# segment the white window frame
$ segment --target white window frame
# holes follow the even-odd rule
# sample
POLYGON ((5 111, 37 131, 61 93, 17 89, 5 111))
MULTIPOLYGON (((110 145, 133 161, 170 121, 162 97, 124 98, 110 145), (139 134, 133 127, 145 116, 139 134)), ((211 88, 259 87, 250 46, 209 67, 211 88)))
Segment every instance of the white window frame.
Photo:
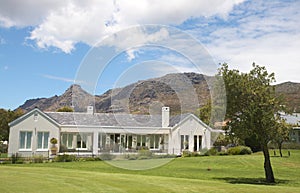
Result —
POLYGON ((47 152, 49 148, 49 144, 50 132, 46 131, 38 131, 37 134, 37 151, 43 151, 47 150, 47 152), (42 147, 38 147, 39 143, 38 144, 39 138, 39 133, 42 133, 42 147), (48 147, 43 146, 45 145, 45 133, 48 133, 47 146, 48 147))
POLYGON ((32 151, 32 146, 33 132, 31 131, 20 131, 19 134, 19 151, 32 151), (24 140, 24 148, 21 148, 21 133, 25 133, 24 140), (30 143, 30 147, 27 147, 27 143, 28 139, 27 138, 28 134, 26 133, 31 133, 30 143))
POLYGON ((62 133, 61 136, 61 144, 65 146, 67 149, 71 149, 75 148, 73 144, 74 142, 74 134, 75 136, 77 135, 73 133, 69 133, 65 132, 67 133, 62 133), (64 142, 64 137, 62 136, 66 136, 66 142, 65 140, 64 142), (65 144, 63 143, 65 142, 65 144))

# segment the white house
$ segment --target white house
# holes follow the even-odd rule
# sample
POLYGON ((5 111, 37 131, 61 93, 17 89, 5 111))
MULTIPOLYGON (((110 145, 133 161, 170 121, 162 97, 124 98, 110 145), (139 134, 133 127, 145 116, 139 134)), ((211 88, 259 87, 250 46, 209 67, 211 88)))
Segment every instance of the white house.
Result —
POLYGON ((193 114, 186 114, 170 117, 170 111, 169 107, 162 107, 162 115, 141 115, 123 114, 101 113, 94 113, 92 106, 89 106, 86 113, 68 112, 43 112, 37 108, 27 113, 9 124, 10 128, 8 154, 10 155, 17 153, 22 156, 43 155, 48 156, 50 147, 50 138, 57 138, 60 152, 81 153, 97 155, 106 152, 118 153, 133 152, 141 148, 146 148, 156 152, 172 154, 179 154, 184 150, 188 150, 192 152, 207 148, 211 148, 213 142, 211 138, 213 132, 220 132, 209 127, 193 114))
POLYGON ((290 140, 293 142, 300 143, 300 113, 294 113, 290 115, 286 114, 281 115, 286 121, 288 123, 294 126, 293 127, 293 128, 290 134, 290 140))

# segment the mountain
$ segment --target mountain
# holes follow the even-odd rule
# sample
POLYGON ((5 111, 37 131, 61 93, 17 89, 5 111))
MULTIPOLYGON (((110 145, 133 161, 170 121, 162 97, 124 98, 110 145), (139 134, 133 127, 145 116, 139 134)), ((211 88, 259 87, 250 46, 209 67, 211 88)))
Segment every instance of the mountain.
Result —
POLYGON ((300 83, 286 82, 284 83, 282 83, 275 86, 277 96, 278 95, 283 95, 286 101, 287 108, 292 112, 300 112, 300 83))
POLYGON ((94 96, 82 89, 80 85, 72 85, 61 95, 48 98, 40 98, 27 100, 24 104, 18 107, 26 112, 31 110, 36 107, 44 111, 55 111, 64 106, 71 106, 75 108, 75 111, 82 112, 86 111, 86 106, 94 104, 97 112, 123 112, 137 114, 146 114, 160 111, 159 109, 163 106, 170 106, 173 115, 179 112, 193 112, 200 107, 194 104, 204 105, 210 96, 209 88, 207 83, 212 80, 212 77, 194 73, 178 73, 176 74, 169 74, 159 78, 155 78, 136 82, 125 87, 112 89, 101 95, 96 95, 94 96))
MULTIPOLYGON (((210 83, 215 79, 212 77, 194 73, 177 73, 175 74, 168 74, 162 77, 139 81, 121 88, 117 88, 109 90, 103 94, 94 96, 82 89, 80 85, 72 85, 61 95, 48 98, 40 98, 27 100, 24 104, 19 107, 26 112, 31 110, 36 107, 44 111, 55 111, 64 106, 71 106, 76 110, 74 111, 82 112, 86 111, 86 106, 94 104, 97 112, 109 112, 141 114, 148 114, 159 113, 162 106, 170 106, 172 115, 181 112, 195 112, 195 110, 206 103, 210 97, 210 83)), ((300 83, 286 82, 275 86, 277 95, 281 94, 284 95, 288 102, 287 104, 288 108, 300 112, 300 83)))
POLYGON ((77 99, 75 100, 81 101, 82 105, 76 107, 78 107, 78 108, 74 110, 80 111, 84 111, 89 103, 93 98, 93 96, 87 92, 82 89, 79 85, 74 84, 69 87, 62 95, 58 96, 56 95, 52 97, 48 98, 40 98, 27 100, 24 104, 19 107, 21 109, 26 112, 31 110, 37 107, 38 108, 44 111, 56 111, 60 108, 64 106, 73 106, 72 101, 72 99, 77 99), (81 106, 85 106, 84 108, 81 106))

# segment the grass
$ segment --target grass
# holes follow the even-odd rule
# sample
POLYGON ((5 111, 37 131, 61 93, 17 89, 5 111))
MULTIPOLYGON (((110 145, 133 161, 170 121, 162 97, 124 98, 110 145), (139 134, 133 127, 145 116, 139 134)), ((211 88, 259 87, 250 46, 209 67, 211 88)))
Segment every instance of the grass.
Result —
MULTIPOLYGON (((271 157, 273 167, 277 184, 271 185, 267 185, 264 180, 263 157, 260 152, 252 155, 236 156, 217 156, 203 157, 177 158, 160 167, 147 170, 131 170, 121 169, 102 161, 89 162, 55 163, 10 165, 0 165, 0 192, 103 192, 252 192, 300 192, 300 150, 293 150, 290 157, 271 157)), ((134 160, 123 163, 143 166, 153 164, 153 160, 134 160)))
POLYGON ((0 153, 0 158, 7 158, 7 153, 0 153))

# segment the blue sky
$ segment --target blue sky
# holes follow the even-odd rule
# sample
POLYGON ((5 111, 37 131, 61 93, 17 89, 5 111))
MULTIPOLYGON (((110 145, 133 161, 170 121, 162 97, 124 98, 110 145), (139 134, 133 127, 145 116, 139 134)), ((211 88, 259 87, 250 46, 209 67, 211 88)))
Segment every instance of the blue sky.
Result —
POLYGON ((169 73, 193 71, 199 73, 213 74, 212 69, 216 69, 219 63, 228 62, 231 68, 236 68, 242 71, 249 71, 253 62, 266 66, 270 72, 275 72, 277 82, 283 82, 287 81, 300 82, 300 25, 300 1, 294 0, 256 0, 252 1, 238 0, 175 0, 170 2, 157 0, 123 1, 103 1, 99 0, 91 1, 61 1, 49 0, 39 1, 31 0, 25 1, 9 0, 0 2, 0 108, 13 109, 24 103, 28 99, 46 97, 62 94, 73 82, 82 84, 90 93, 101 94, 111 88, 123 86, 135 81, 148 78, 161 76, 169 73), (209 70, 204 65, 199 68, 194 64, 201 56, 214 62, 209 70), (99 64, 95 58, 111 56, 109 62, 99 64), (89 76, 94 78, 93 87, 87 87, 89 76), (96 61, 87 71, 84 66, 90 61, 96 61), (160 27, 142 27, 148 24, 160 27), (85 69, 87 74, 81 75, 85 69))

